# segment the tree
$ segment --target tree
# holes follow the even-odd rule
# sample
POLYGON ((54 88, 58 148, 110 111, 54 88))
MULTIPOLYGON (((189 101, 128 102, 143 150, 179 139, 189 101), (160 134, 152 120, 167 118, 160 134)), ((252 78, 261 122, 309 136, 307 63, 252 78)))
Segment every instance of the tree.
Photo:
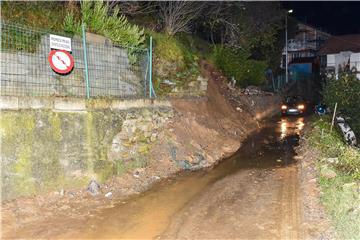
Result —
POLYGON ((220 43, 231 47, 240 48, 251 48, 258 44, 267 45, 272 45, 274 42, 274 36, 282 25, 281 22, 284 15, 280 7, 277 3, 267 2, 263 2, 259 3, 255 2, 208 2, 202 18, 204 30, 204 32, 210 32, 210 40, 214 43, 220 43))
POLYGON ((159 16, 162 21, 164 26, 164 30, 168 35, 172 36, 179 32, 190 32, 191 28, 195 21, 201 14, 204 4, 200 2, 178 1, 166 1, 162 2, 156 2, 159 12, 159 16))

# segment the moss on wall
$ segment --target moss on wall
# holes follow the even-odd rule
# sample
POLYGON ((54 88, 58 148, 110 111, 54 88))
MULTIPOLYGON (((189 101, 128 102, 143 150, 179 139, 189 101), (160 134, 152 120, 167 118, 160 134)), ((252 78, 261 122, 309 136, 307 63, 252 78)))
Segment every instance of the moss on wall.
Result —
POLYGON ((159 112, 163 111, 166 115, 169 110, 164 109, 160 110, 155 108, 150 110, 144 109, 113 111, 106 109, 101 109, 84 112, 56 112, 49 110, 35 110, 1 111, 0 122, 2 169, 2 193, 3 199, 7 199, 62 189, 85 187, 91 178, 95 178, 102 183, 114 175, 120 175, 132 169, 146 166, 147 162, 146 156, 150 147, 151 129, 146 129, 147 137, 143 136, 144 132, 133 135, 137 138, 129 144, 136 144, 137 153, 126 159, 120 154, 114 158, 108 156, 115 136, 122 131, 124 121, 131 116, 137 123, 139 128, 146 126, 149 128, 156 127, 151 124, 152 120, 148 116, 162 117, 159 112))
POLYGON ((33 172, 31 159, 32 159, 33 146, 32 143, 34 139, 33 131, 35 127, 35 117, 33 113, 28 113, 20 110, 19 114, 12 112, 8 114, 1 113, 0 117, 1 137, 2 143, 1 147, 2 155, 2 188, 8 191, 2 193, 3 198, 7 198, 7 195, 12 195, 11 189, 17 192, 22 192, 25 194, 29 194, 35 191, 35 182, 32 176, 33 172))
POLYGON ((49 110, 26 110, 21 111, 3 111, 0 117, 1 125, 0 124, 2 142, 1 146, 2 150, 1 154, 3 159, 2 170, 2 195, 4 200, 24 195, 29 195, 67 187, 78 187, 86 185, 91 177, 104 181, 116 173, 115 163, 107 160, 107 153, 113 138, 121 129, 122 123, 122 113, 105 110, 83 113, 54 112, 49 110))

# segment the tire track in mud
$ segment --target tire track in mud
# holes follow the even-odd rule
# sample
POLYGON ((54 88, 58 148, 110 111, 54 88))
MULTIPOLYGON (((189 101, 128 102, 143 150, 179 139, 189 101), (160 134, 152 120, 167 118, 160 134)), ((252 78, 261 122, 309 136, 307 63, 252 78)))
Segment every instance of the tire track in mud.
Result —
POLYGON ((301 233, 300 229, 301 219, 301 211, 299 195, 298 175, 296 166, 290 166, 286 168, 280 170, 281 185, 279 201, 281 206, 281 222, 279 226, 280 238, 283 239, 301 239, 301 233))

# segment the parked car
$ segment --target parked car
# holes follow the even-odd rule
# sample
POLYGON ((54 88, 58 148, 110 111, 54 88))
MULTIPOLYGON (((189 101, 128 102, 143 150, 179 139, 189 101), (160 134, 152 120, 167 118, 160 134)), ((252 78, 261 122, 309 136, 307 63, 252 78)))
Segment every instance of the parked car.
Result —
POLYGON ((287 96, 288 97, 285 97, 283 103, 282 101, 281 109, 282 115, 300 115, 304 113, 305 113, 307 107, 306 104, 305 100, 300 96, 287 96))

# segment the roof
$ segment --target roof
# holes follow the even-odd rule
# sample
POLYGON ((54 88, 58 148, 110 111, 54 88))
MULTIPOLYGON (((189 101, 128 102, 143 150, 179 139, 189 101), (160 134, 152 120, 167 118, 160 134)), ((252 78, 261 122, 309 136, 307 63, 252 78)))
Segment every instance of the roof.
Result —
POLYGON ((320 49, 319 54, 321 55, 332 54, 341 52, 345 51, 360 52, 360 34, 353 34, 351 35, 333 36, 327 40, 322 48, 320 49))

